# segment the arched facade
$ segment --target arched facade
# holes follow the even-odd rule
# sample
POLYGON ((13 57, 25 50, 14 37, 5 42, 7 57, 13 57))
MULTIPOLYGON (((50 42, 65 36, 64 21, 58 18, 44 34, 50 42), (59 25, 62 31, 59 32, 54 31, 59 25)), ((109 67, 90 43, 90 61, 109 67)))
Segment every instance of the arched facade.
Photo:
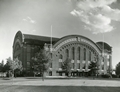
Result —
POLYGON ((82 72, 82 71, 87 72, 89 71, 88 67, 89 67, 90 62, 94 61, 96 62, 100 62, 101 60, 101 56, 100 58, 102 51, 94 42, 87 38, 79 35, 70 35, 62 38, 57 42, 53 45, 53 56, 54 54, 53 58, 54 56, 53 60, 53 64, 54 64, 52 69, 53 73, 53 75, 59 75, 59 74, 61 75, 62 68, 59 67, 59 69, 57 65, 60 65, 57 63, 63 62, 67 59, 65 58, 69 58, 71 60, 72 66, 72 71, 75 72, 79 71, 82 72), (64 56, 63 57, 61 61, 58 60, 59 56, 60 55, 64 56), (99 58, 97 59, 94 58, 99 58))
MULTIPOLYGON (((53 38, 52 47, 52 52, 50 57, 52 58, 52 62, 50 66, 50 73, 47 74, 53 76, 60 76, 64 75, 62 68, 62 62, 64 62, 68 57, 71 61, 70 62, 72 66, 72 71, 73 75, 78 75, 82 72, 86 72, 90 71, 89 66, 92 61, 94 62, 98 62, 99 66, 99 73, 106 73, 108 72, 108 68, 111 69, 112 63, 112 50, 110 46, 107 44, 106 46, 108 47, 102 48, 101 47, 101 42, 96 43, 89 39, 89 38, 79 35, 70 35, 60 38, 53 38), (105 54, 103 59, 103 57, 102 53, 104 48, 104 52, 105 54), (109 49, 106 48, 110 47, 109 48, 109 49)), ((33 35, 23 34, 19 31, 16 35, 14 40, 13 47, 13 58, 19 57, 19 58, 23 63, 24 69, 28 69, 29 68, 29 64, 27 63, 30 63, 31 59, 34 55, 36 51, 45 47, 50 48, 50 37, 37 36, 33 35)))

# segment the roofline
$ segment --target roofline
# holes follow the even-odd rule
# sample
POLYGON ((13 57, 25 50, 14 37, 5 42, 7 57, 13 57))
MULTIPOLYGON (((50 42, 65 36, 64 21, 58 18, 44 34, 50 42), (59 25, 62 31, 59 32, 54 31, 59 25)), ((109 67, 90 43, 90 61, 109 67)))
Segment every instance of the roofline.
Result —
POLYGON ((74 36, 79 37, 80 37, 85 39, 89 41, 95 45, 98 49, 101 54, 102 49, 95 43, 95 42, 88 38, 84 36, 80 35, 74 35, 76 34, 72 35, 68 35, 61 38, 53 45, 54 48, 59 44, 61 40, 66 38, 69 37, 76 37, 74 36))
POLYGON ((23 43, 24 39, 22 32, 19 30, 15 35, 13 43, 13 48, 14 46, 17 35, 21 35, 21 39, 23 43))
POLYGON ((72 36, 75 37, 73 36, 78 36, 86 39, 90 41, 94 44, 95 44, 96 48, 97 47, 101 52, 102 50, 95 42, 88 38, 84 36, 80 35, 73 34, 75 35, 68 35, 61 38, 53 45, 57 44, 60 40, 61 40, 68 37, 72 36))

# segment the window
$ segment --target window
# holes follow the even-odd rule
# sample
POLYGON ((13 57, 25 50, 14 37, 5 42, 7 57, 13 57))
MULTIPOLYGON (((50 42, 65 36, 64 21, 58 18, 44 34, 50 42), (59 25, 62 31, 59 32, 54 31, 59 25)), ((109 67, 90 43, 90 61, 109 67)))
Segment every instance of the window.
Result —
POLYGON ((19 43, 17 43, 15 49, 16 51, 20 49, 20 47, 19 43))
POLYGON ((49 76, 52 76, 52 71, 50 71, 49 74, 49 76))
POLYGON ((27 45, 27 52, 31 52, 31 46, 29 45, 27 45))
POLYGON ((66 49, 66 56, 68 59, 69 55, 69 51, 70 50, 66 49))
POLYGON ((50 57, 52 60, 52 53, 50 53, 50 57))
POLYGON ((91 61, 91 52, 89 50, 89 61, 91 61))
POLYGON ((80 63, 78 63, 78 69, 80 69, 80 63))
POLYGON ((30 62, 28 60, 27 64, 27 68, 30 68, 30 62))
POLYGON ((59 59, 62 59, 63 57, 60 53, 59 59))
POLYGON ((31 54, 29 53, 27 53, 27 61, 30 61, 31 57, 31 54))
POLYGON ((104 70, 104 63, 102 66, 102 70, 104 70))
POLYGON ((86 65, 84 63, 83 69, 85 69, 86 65))
POLYGON ((72 63, 72 69, 74 69, 74 63, 72 63))
POLYGON ((50 64, 50 68, 52 68, 52 61, 50 64))
POLYGON ((96 61, 100 60, 99 59, 98 54, 96 57, 96 61))
POLYGON ((72 58, 74 61, 75 50, 74 46, 73 48, 72 46, 72 58))
POLYGON ((77 52, 77 60, 80 60, 80 47, 78 47, 77 52))
POLYGON ((59 57, 59 68, 63 67, 62 66, 62 62, 63 56, 61 54, 59 57))
POLYGON ((84 47, 84 60, 86 60, 86 49, 84 47))

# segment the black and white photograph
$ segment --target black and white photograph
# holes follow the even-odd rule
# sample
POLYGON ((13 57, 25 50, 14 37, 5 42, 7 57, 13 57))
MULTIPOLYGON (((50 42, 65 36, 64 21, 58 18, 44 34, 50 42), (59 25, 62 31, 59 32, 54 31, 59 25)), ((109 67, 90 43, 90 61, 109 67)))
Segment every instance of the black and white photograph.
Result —
POLYGON ((120 0, 0 0, 0 92, 120 92, 120 29, 120 0))

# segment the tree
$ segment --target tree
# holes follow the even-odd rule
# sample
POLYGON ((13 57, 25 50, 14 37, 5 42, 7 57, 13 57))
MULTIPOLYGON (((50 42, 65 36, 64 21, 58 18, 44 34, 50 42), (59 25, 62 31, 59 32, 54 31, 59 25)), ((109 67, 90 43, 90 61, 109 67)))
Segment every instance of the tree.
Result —
POLYGON ((16 74, 21 71, 23 70, 22 63, 19 59, 18 61, 18 57, 17 59, 16 57, 13 63, 14 65, 13 69, 15 77, 16 77, 16 74))
POLYGON ((66 75, 69 76, 70 76, 71 72, 72 64, 71 63, 71 59, 67 58, 62 64, 62 68, 64 72, 65 70, 66 75))
POLYGON ((2 75, 3 74, 3 70, 4 66, 1 62, 0 64, 0 70, 2 77, 3 76, 5 75, 2 75))
POLYGON ((34 58, 33 59, 33 63, 32 63, 34 71, 40 72, 41 76, 42 76, 42 80, 44 80, 44 74, 47 70, 48 72, 49 66, 49 60, 50 62, 49 53, 50 55, 49 51, 44 50, 46 49, 42 49, 37 53, 36 53, 34 58))
POLYGON ((94 62, 92 61, 89 66, 90 71, 93 76, 93 79, 96 74, 97 69, 98 71, 98 66, 97 62, 94 62))
POLYGON ((116 70, 115 71, 117 76, 120 76, 120 61, 116 66, 116 70))
POLYGON ((7 60, 7 62, 4 67, 4 70, 9 73, 9 77, 11 72, 13 77, 14 77, 14 70, 15 72, 19 70, 20 71, 22 71, 22 62, 17 59, 19 58, 17 58, 14 60, 10 59, 12 58, 10 56, 7 60))
POLYGON ((3 72, 3 68, 4 66, 1 62, 0 64, 0 72, 3 72))

